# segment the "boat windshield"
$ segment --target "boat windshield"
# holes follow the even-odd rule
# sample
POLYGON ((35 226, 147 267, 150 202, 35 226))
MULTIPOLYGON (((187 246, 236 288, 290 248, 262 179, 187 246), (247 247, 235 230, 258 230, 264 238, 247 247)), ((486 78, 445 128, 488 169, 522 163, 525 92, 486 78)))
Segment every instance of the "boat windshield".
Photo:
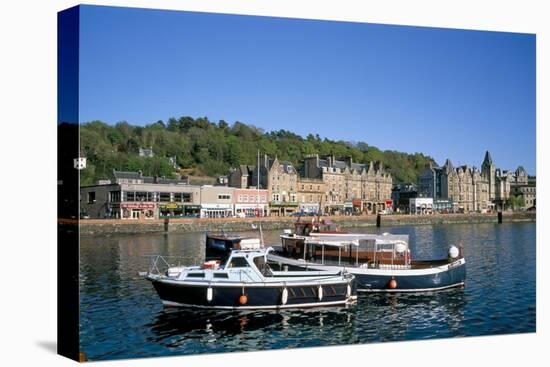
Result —
POLYGON ((247 260, 243 257, 233 257, 229 262, 227 265, 227 268, 239 268, 250 267, 250 266, 247 260))

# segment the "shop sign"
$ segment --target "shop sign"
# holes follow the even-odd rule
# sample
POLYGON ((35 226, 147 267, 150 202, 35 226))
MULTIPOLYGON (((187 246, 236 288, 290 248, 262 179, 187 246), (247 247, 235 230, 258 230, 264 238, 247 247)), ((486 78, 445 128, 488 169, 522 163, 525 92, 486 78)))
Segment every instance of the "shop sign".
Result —
POLYGON ((195 210, 201 209, 201 206, 199 205, 184 205, 186 209, 197 209, 195 210))
POLYGON ((120 207, 124 209, 153 209, 155 208, 155 204, 151 203, 121 203, 120 207))
POLYGON ((361 206, 361 199, 353 199, 352 201, 352 205, 356 207, 359 206, 361 206))
POLYGON ((230 209, 232 208, 232 204, 202 204, 202 209, 213 209, 211 210, 220 209, 230 209))
POLYGON ((386 206, 393 206, 393 201, 391 200, 386 200, 385 203, 386 206))
POLYGON ((183 206, 184 205, 172 202, 171 203, 161 204, 159 206, 160 209, 163 210, 168 210, 181 209, 183 206))
POLYGON ((345 202, 344 204, 344 208, 352 208, 353 206, 352 202, 345 202))

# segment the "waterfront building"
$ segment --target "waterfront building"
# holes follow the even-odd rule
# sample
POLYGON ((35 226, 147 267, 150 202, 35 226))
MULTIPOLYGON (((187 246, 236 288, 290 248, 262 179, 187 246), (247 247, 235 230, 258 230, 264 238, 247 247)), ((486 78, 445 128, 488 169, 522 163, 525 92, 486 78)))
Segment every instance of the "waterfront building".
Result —
POLYGON ((454 207, 453 201, 449 199, 433 199, 433 204, 432 208, 433 212, 444 213, 448 213, 452 211, 454 207))
POLYGON ((265 155, 260 161, 259 167, 253 167, 252 178, 251 182, 254 186, 259 181, 260 188, 268 190, 269 196, 269 206, 271 215, 280 216, 284 216, 289 215, 298 211, 298 194, 297 185, 298 175, 296 170, 290 161, 280 161, 277 157, 272 158, 265 155))
POLYGON ((251 186, 256 186, 256 184, 252 182, 252 178, 253 172, 255 168, 254 166, 246 165, 240 165, 236 168, 232 168, 228 175, 228 186, 232 187, 245 189, 251 186))
MULTIPOLYGON (((419 196, 426 197, 431 197, 437 200, 448 200, 453 203, 451 211, 460 212, 485 211, 493 208, 495 198, 491 199, 491 187, 494 192, 498 185, 491 184, 491 173, 484 167, 481 171, 476 168, 465 165, 455 168, 448 158, 442 167, 438 167, 431 164, 419 175, 418 182, 418 188, 419 196)), ((506 182, 500 177, 503 177, 499 170, 495 170, 492 177, 496 177, 502 182, 506 182)), ((446 210, 446 204, 435 210, 446 210)), ((500 190, 506 190, 506 186, 503 184, 500 190)), ((498 198, 507 196, 503 193, 498 198)))
POLYGON ((325 199, 326 188, 324 182, 320 179, 309 178, 303 177, 298 177, 298 194, 299 210, 304 213, 318 213, 322 204, 325 199))
POLYGON ((234 216, 234 209, 233 200, 235 188, 223 186, 204 185, 200 187, 200 206, 201 204, 200 215, 201 218, 226 218, 234 216))
POLYGON ((418 197, 418 188, 416 184, 410 183, 400 183, 402 184, 395 185, 392 190, 392 194, 393 210, 400 213, 409 213, 410 209, 410 199, 418 197))
POLYGON ((198 216, 200 208, 200 187, 185 184, 185 180, 157 177, 143 176, 141 172, 133 172, 113 171, 112 178, 102 184, 80 187, 80 200, 81 214, 93 218, 149 219, 173 217, 198 216))
POLYGON ((412 214, 432 214, 433 212, 433 198, 415 197, 417 198, 411 198, 409 201, 409 213, 412 214))
POLYGON ((350 156, 342 160, 336 160, 333 154, 321 159, 317 153, 305 157, 304 162, 303 177, 322 180, 325 185, 325 198, 323 211, 332 213, 344 211, 345 207, 352 208, 357 212, 374 213, 382 211, 391 206, 391 198, 392 178, 390 174, 386 172, 382 163, 375 164, 371 162, 367 164, 354 163, 350 156))
POLYGON ((526 171, 522 166, 519 166, 514 173, 513 178, 510 184, 510 195, 519 198, 523 198, 523 206, 518 209, 532 209, 536 208, 536 176, 529 176, 526 171))
POLYGON ((498 169, 495 165, 489 152, 487 150, 482 166, 482 173, 488 181, 489 189, 489 199, 492 203, 493 207, 501 210, 506 208, 506 202, 510 194, 510 186, 513 179, 513 175, 510 171, 498 169))
POLYGON ((269 194, 268 190, 262 189, 235 188, 233 194, 234 212, 236 217, 256 217, 269 215, 269 194))

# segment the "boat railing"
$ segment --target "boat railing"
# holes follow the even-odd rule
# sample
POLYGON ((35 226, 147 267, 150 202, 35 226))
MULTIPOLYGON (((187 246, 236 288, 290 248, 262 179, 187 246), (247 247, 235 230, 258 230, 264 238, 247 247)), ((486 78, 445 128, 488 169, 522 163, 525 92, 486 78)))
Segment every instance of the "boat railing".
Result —
POLYGON ((195 266, 200 264, 201 259, 197 257, 193 257, 170 255, 145 255, 143 256, 150 259, 149 274, 155 274, 160 275, 164 273, 167 269, 174 267, 189 266, 195 266))

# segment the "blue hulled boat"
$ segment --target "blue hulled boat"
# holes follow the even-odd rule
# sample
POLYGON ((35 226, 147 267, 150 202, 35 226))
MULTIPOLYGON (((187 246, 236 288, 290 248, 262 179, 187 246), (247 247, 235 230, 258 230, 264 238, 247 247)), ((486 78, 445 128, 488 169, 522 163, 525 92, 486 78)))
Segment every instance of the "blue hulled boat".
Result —
POLYGON ((164 305, 218 309, 278 309, 345 305, 356 301, 356 289, 353 275, 341 270, 333 271, 273 271, 265 259, 272 249, 254 248, 245 249, 242 241, 239 250, 231 249, 228 257, 221 260, 208 260, 200 266, 170 266, 164 272, 159 270, 158 263, 169 264, 162 256, 153 257, 153 266, 145 276, 153 285, 164 305))
POLYGON ((269 254, 268 259, 275 266, 285 267, 289 269, 320 270, 326 270, 335 271, 344 269, 355 276, 358 291, 383 292, 408 292, 431 291, 464 286, 466 275, 466 268, 462 247, 450 246, 447 258, 432 260, 412 260, 409 246, 408 235, 374 234, 327 234, 319 233, 303 236, 287 232, 281 236, 283 247, 269 254))

